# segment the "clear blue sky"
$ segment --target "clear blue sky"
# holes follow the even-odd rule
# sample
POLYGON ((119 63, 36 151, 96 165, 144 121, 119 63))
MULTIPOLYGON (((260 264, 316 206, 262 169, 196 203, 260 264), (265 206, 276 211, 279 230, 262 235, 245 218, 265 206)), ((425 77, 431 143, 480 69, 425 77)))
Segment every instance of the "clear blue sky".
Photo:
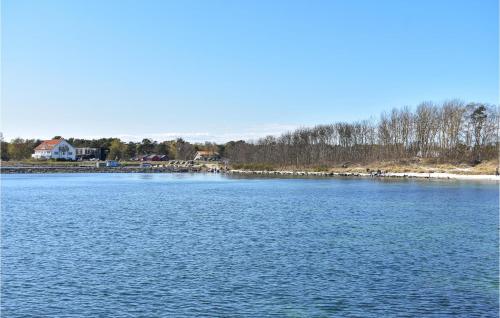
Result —
POLYGON ((378 117, 381 111, 405 105, 414 106, 424 100, 442 101, 451 98, 498 104, 499 66, 498 41, 498 0, 430 0, 408 1, 399 0, 257 1, 193 1, 59 0, 2 0, 2 131, 6 140, 17 136, 45 138, 60 135, 67 137, 120 136, 127 140, 148 137, 163 140, 181 135, 191 141, 251 138, 270 133, 274 134, 299 126, 378 117))

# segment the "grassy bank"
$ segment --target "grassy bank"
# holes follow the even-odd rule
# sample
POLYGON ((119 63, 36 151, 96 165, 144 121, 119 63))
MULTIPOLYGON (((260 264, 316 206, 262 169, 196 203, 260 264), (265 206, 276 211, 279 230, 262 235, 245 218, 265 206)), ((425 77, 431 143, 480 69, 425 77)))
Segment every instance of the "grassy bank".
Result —
POLYGON ((363 173, 380 170, 385 172, 398 173, 448 173, 464 175, 494 175, 498 166, 498 161, 484 161, 480 164, 474 165, 462 163, 436 163, 429 160, 422 160, 418 162, 398 161, 386 161, 363 164, 345 164, 333 166, 320 165, 304 166, 300 167, 294 166, 281 166, 266 164, 235 164, 230 167, 233 169, 240 170, 263 171, 297 171, 320 172, 347 173, 363 173))

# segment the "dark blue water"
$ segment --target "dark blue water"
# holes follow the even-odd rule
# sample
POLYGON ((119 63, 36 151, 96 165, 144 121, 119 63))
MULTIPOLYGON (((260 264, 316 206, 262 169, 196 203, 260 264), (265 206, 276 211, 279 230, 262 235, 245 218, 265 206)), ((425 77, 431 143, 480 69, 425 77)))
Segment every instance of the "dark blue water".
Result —
POLYGON ((432 316, 498 317, 498 228, 498 185, 493 183, 472 183, 425 181, 384 181, 368 179, 237 179, 214 175, 154 174, 54 174, 50 175, 2 175, 2 210, 1 317, 188 317, 201 316, 262 317, 268 316, 291 317, 404 317, 432 316))

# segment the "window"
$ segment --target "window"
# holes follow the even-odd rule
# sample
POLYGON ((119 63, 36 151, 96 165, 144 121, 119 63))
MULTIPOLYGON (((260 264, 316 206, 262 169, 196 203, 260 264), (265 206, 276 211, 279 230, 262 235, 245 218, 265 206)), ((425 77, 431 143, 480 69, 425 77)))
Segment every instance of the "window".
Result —
POLYGON ((57 155, 60 153, 57 151, 55 151, 54 154, 57 155))
POLYGON ((72 155, 72 152, 68 152, 68 155, 72 155))

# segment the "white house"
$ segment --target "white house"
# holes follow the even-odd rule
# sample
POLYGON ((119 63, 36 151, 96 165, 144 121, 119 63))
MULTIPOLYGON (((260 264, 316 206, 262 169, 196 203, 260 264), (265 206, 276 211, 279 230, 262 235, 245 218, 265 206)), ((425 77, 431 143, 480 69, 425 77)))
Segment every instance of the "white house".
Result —
POLYGON ((76 160, 76 149, 64 139, 54 139, 50 140, 43 141, 40 145, 35 148, 35 153, 31 156, 36 159, 57 159, 76 160))

